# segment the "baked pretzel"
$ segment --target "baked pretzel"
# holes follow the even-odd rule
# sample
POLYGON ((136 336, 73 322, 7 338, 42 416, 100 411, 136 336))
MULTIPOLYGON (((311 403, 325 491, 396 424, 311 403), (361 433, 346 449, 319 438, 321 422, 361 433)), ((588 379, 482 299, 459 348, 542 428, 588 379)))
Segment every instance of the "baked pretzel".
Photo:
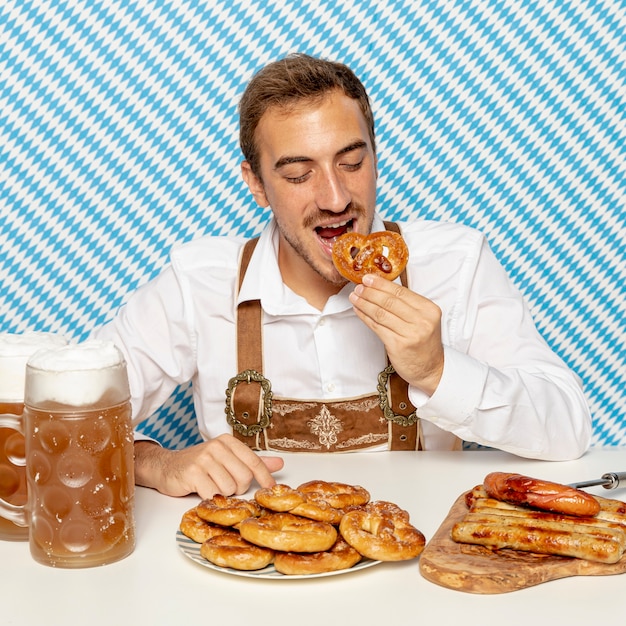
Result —
POLYGON ((333 263, 340 274, 345 278, 355 283, 361 283, 364 275, 369 274, 376 274, 392 281, 399 276, 407 265, 409 253, 401 234, 391 231, 382 231, 364 235, 354 232, 349 232, 338 237, 334 244, 332 252, 333 263))
POLYGON ((345 509, 338 509, 328 504, 319 494, 312 493, 310 494, 305 494, 305 500, 290 511, 292 514, 316 521, 329 523, 337 526, 345 513, 345 509))
POLYGON ((271 563, 274 557, 274 551, 269 549, 252 544, 244 539, 234 530, 211 538, 203 543, 200 548, 200 555, 217 566, 247 571, 262 569, 271 563))
POLYGON ((184 514, 180 526, 185 534, 200 543, 202 556, 214 564, 235 569, 260 569, 274 560, 276 570, 284 574, 305 575, 351 568, 364 556, 376 560, 394 561, 413 558, 421 552, 425 543, 423 534, 410 524, 408 512, 391 502, 381 501, 370 502, 370 493, 360 485, 314 480, 303 483, 295 489, 283 484, 256 490, 253 501, 217 495, 184 514), (271 554, 255 551, 266 548, 271 554))
POLYGON ((360 486, 336 482, 330 482, 319 480, 315 480, 304 483, 295 489, 283 484, 277 484, 270 488, 259 489, 255 494, 255 500, 266 509, 277 512, 287 512, 318 521, 338 524, 348 508, 359 506, 368 502, 370 498, 369 492, 360 486))
POLYGON ((303 495, 305 501, 292 509, 291 513, 312 519, 338 525, 345 513, 353 508, 367 503, 370 498, 370 493, 361 486, 329 481, 315 480, 302 484, 297 488, 297 492, 303 495))
POLYGON ((331 506, 338 509, 342 509, 351 506, 359 506, 367 503, 370 499, 370 495, 368 491, 359 485, 354 485, 338 482, 329 482, 321 480, 313 480, 304 483, 297 487, 297 491, 302 494, 309 495, 314 495, 322 499, 331 506))
POLYGON ((529 477, 514 473, 492 472, 485 477, 483 484, 485 490, 490 497, 514 504, 531 507, 555 513, 586 517, 598 515, 600 508, 600 504, 592 495, 570 486, 529 477))
POLYGON ((299 552, 316 552, 325 551, 331 548, 337 538, 337 532, 334 526, 328 523, 315 521, 288 513, 269 513, 257 518, 249 518, 242 521, 239 526, 239 531, 242 537, 253 544, 276 550, 299 552))
POLYGON ((362 555, 374 560, 385 561, 396 561, 412 559, 419 555, 425 547, 425 536, 409 522, 408 513, 395 505, 383 502, 369 504, 349 512, 344 515, 340 523, 339 530, 344 539, 362 555))
POLYGON ((305 499, 303 495, 295 489, 283 484, 277 484, 268 488, 261 488, 256 491, 254 495, 255 501, 263 507, 276 512, 286 512, 290 511, 299 505, 304 503, 305 499))
POLYGON ((274 567, 278 572, 288 575, 308 575, 341 570, 351 568, 361 560, 361 554, 348 544, 342 537, 338 536, 336 541, 330 549, 322 552, 308 553, 284 552, 276 552, 274 560, 274 567))
POLYGON ((224 526, 235 526, 243 520, 252 516, 258 516, 262 513, 262 509, 257 502, 250 500, 246 500, 217 494, 210 499, 204 500, 197 505, 196 510, 199 517, 208 522, 224 526))
POLYGON ((184 513, 179 524, 180 529, 183 534, 197 543, 202 543, 210 538, 219 534, 230 532, 226 527, 213 524, 204 520, 198 515, 195 507, 184 513))

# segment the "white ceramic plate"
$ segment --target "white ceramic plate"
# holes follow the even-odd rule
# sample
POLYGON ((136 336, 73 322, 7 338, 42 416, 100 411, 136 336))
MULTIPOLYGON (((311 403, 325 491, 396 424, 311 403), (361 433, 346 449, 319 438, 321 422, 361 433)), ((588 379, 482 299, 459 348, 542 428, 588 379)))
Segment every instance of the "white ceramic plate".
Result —
POLYGON ((184 555, 199 564, 210 569, 224 573, 243 577, 273 579, 283 579, 287 580, 323 577, 350 573, 373 566, 381 563, 381 561, 370 560, 365 558, 351 568, 337 571, 306 575, 285 575, 276 571, 272 564, 263 569, 252 571, 242 571, 229 568, 220 567, 213 564, 200 555, 200 545, 187 537, 179 530, 176 532, 176 541, 177 545, 184 555))

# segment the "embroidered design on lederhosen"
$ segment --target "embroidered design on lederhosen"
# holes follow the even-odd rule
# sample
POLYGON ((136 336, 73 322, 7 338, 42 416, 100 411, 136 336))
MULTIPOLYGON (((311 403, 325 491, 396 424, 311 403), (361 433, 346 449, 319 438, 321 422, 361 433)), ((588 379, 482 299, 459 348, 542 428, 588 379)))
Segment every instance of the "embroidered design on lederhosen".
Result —
MULTIPOLYGON (((408 383, 399 377, 390 364, 379 375, 377 393, 359 397, 328 401, 291 399, 273 397, 270 381, 263 376, 262 315, 260 300, 241 302, 237 312, 238 375, 230 379, 226 394, 226 415, 234 436, 253 449, 308 452, 344 452, 365 449, 386 444, 392 450, 422 450, 420 422, 415 410, 408 397, 408 383)), ((258 238, 246 242, 240 264, 239 289, 258 238)), ((387 229, 400 231, 395 223, 386 222, 387 229)), ((401 281, 406 286, 406 272, 402 272, 401 281)))

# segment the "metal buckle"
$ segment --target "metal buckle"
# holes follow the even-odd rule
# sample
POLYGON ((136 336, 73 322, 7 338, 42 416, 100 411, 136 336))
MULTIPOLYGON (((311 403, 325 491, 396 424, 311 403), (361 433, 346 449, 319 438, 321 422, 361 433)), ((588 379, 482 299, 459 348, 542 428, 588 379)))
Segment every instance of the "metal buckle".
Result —
POLYGON ((407 416, 400 415, 393 412, 392 408, 389 404, 388 383, 389 378, 395 371, 392 365, 388 365, 378 376, 378 384, 377 388, 379 397, 379 402, 385 418, 401 426, 410 426, 416 423, 419 419, 415 410, 407 416))
POLYGON ((236 376, 230 379, 226 391, 226 404, 225 411, 227 418, 227 422, 239 433, 245 436, 251 436, 260 432, 267 427, 270 423, 272 412, 271 408, 272 402, 271 382, 261 374, 254 370, 245 370, 236 376), (256 423, 247 425, 238 420, 233 411, 232 406, 232 395, 236 386, 243 382, 256 382, 260 384, 263 392, 263 411, 260 420, 256 423))

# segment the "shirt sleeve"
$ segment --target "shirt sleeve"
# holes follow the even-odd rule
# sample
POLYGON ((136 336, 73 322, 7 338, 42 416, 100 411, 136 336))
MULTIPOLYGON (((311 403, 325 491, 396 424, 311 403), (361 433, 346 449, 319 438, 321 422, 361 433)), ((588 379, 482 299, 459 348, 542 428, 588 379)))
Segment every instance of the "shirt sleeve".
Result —
POLYGON ((170 396, 178 385, 192 379, 195 373, 195 363, 196 339, 187 318, 181 284, 172 268, 168 267, 155 279, 138 289, 121 309, 113 321, 94 332, 95 338, 112 340, 123 353, 127 363, 130 385, 133 420, 136 425, 157 410, 170 396))
POLYGON ((589 446, 591 437, 591 418, 579 379, 550 348, 538 332, 522 296, 512 283, 482 237, 475 253, 468 256, 462 269, 463 277, 454 316, 443 321, 447 326, 448 343, 444 347, 444 372, 438 388, 430 398, 415 389, 410 388, 410 396, 422 418, 466 441, 500 449, 523 457, 550 460, 567 460, 580 457, 589 446))

